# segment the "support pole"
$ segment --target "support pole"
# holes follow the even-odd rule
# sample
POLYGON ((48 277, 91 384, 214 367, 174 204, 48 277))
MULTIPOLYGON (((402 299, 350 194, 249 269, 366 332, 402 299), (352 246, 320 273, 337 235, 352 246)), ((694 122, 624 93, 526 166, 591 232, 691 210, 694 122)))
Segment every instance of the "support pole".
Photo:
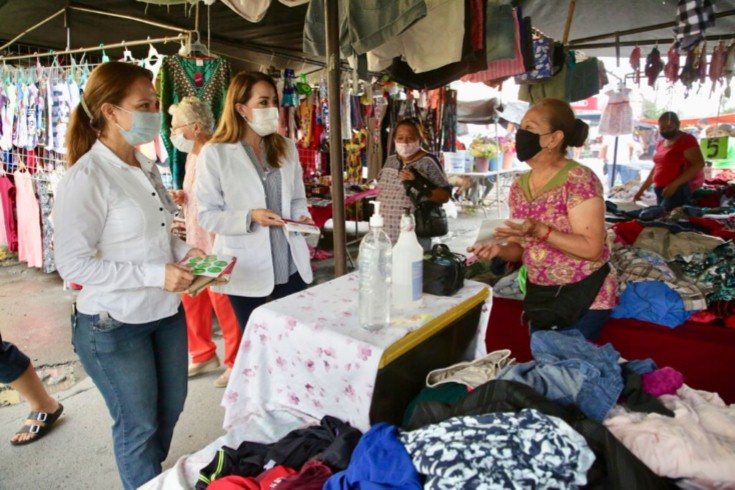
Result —
POLYGON ((576 0, 570 0, 569 8, 568 9, 568 13, 564 30, 562 42, 565 46, 568 42, 569 35, 573 18, 576 5, 576 0))
MULTIPOLYGON (((612 169, 611 176, 610 188, 614 187, 617 170, 618 141, 618 137, 616 135, 614 144, 613 165, 612 169)), ((620 68, 620 36, 616 34, 616 67, 620 68)), ((621 86, 623 84, 624 78, 621 82, 621 86)))
POLYGON ((339 0, 323 0, 325 15, 326 57, 328 76, 327 80, 328 94, 330 157, 331 180, 332 184, 331 191, 333 211, 333 248, 335 263, 335 278, 346 274, 346 244, 344 198, 342 143, 341 126, 340 97, 340 66, 339 25, 339 0))

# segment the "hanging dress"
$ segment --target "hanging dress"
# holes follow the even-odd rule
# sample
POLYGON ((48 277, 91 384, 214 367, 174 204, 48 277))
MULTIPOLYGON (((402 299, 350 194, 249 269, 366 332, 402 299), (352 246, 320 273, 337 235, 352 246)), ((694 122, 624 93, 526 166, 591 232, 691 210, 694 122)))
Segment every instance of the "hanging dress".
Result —
POLYGON ((39 203, 34 192, 32 176, 29 172, 16 171, 14 174, 17 196, 18 248, 18 259, 27 263, 29 267, 36 267, 41 268, 43 264, 42 239, 39 203))
POLYGON ((600 135, 607 135, 611 136, 633 134, 633 120, 632 109, 629 100, 630 89, 623 89, 619 91, 609 91, 605 94, 610 97, 601 117, 598 131, 600 135))

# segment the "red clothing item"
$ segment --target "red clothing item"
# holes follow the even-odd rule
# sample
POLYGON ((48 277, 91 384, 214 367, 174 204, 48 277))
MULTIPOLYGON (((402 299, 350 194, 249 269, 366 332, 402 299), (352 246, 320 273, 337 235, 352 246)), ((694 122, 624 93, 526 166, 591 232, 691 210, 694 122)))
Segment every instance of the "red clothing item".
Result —
POLYGON ((689 217, 689 222, 706 227, 708 235, 714 236, 728 240, 735 240, 735 231, 726 229, 724 223, 714 219, 694 217, 689 217))
POLYGON ((665 146, 666 140, 663 139, 657 143, 655 153, 653 157, 654 164, 653 175, 653 183, 655 187, 663 188, 669 185, 675 180, 690 166, 684 155, 684 151, 699 145, 695 137, 687 133, 682 133, 680 137, 670 146, 665 146))
POLYGON ((212 315, 213 309, 218 319, 224 339, 225 351, 224 364, 232 369, 236 358, 242 334, 239 324, 229 299, 226 295, 213 292, 209 287, 194 297, 182 293, 181 297, 185 312, 187 325, 188 349, 192 357, 192 363, 198 363, 205 362, 214 356, 216 352, 216 346, 212 338, 212 315))
POLYGON ((642 224, 635 220, 617 223, 612 227, 617 236, 617 240, 627 245, 631 245, 634 244, 642 230, 645 228, 642 224))

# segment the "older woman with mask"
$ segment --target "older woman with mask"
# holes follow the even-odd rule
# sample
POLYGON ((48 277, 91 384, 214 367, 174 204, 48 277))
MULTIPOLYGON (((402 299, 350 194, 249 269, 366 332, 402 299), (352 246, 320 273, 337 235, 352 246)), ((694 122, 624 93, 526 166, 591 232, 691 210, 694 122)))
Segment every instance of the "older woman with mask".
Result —
POLYGON ((568 103, 554 99, 546 99, 537 103, 525 114, 516 137, 517 156, 532 168, 517 179, 510 191, 510 216, 514 220, 506 222, 507 227, 497 229, 496 235, 507 243, 481 243, 467 249, 483 259, 501 258, 506 261, 525 263, 528 273, 527 292, 524 307, 532 331, 539 329, 577 329, 588 339, 596 339, 616 302, 616 278, 608 263, 610 252, 606 239, 602 184, 591 170, 567 158, 567 148, 584 145, 588 130, 587 124, 576 118, 568 103))
MULTIPOLYGON (((187 320, 188 348, 191 358, 188 370, 189 378, 219 367, 219 359, 216 354, 216 346, 212 339, 212 311, 216 314, 224 337, 225 351, 224 362, 227 368, 214 382, 215 387, 226 387, 239 347, 241 334, 237 319, 227 296, 207 288, 194 297, 183 293, 182 300, 187 320)), ((175 191, 175 201, 184 207, 187 243, 202 250, 207 254, 211 253, 214 240, 214 235, 205 231, 199 224, 197 215, 196 184, 197 162, 200 151, 211 137, 214 126, 214 119, 210 106, 196 97, 185 97, 181 102, 170 107, 169 112, 172 116, 171 139, 174 146, 180 151, 187 154, 183 190, 175 191)))

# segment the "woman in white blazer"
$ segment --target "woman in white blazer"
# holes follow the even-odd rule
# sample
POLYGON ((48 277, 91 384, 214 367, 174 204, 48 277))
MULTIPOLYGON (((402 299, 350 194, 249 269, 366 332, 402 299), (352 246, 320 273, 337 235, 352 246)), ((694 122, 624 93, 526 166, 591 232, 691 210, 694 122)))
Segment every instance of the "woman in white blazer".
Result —
POLYGON ((242 72, 234 77, 228 89, 223 113, 218 127, 209 144, 204 147, 199 157, 196 193, 200 226, 216 234, 212 253, 238 257, 228 284, 212 289, 228 295, 243 331, 253 310, 270 299, 276 299, 303 290, 312 280, 309 252, 303 235, 285 232, 283 218, 312 223, 308 210, 297 151, 294 143, 276 133, 279 114, 276 84, 269 76, 256 72, 242 72))

